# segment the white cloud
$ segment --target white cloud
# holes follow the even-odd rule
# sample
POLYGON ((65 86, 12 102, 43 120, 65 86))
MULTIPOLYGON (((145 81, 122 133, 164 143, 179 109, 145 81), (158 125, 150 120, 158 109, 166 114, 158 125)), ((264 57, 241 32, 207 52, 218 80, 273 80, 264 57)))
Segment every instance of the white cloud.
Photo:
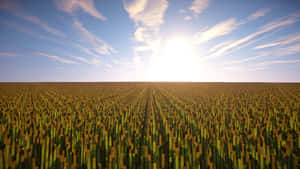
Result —
POLYGON ((160 44, 159 29, 160 25, 164 23, 164 14, 168 6, 168 1, 166 0, 123 0, 125 10, 128 12, 130 18, 135 22, 136 26, 136 30, 134 36, 134 40, 139 43, 139 44, 134 47, 134 51, 133 62, 137 64, 141 63, 141 58, 144 54, 147 51, 151 53, 155 53, 158 47, 159 42, 160 44))
POLYGON ((17 17, 21 18, 27 21, 37 25, 39 26, 46 31, 54 35, 61 37, 66 37, 66 35, 62 32, 57 29, 51 27, 45 22, 40 20, 38 17, 31 15, 24 11, 24 10, 21 6, 17 0, 4 0, 0 2, 0 9, 3 9, 8 11, 17 17))
POLYGON ((142 25, 150 27, 156 27, 162 24, 163 20, 164 14, 168 6, 168 1, 166 0, 123 0, 125 10, 127 11, 131 19, 134 20, 137 25, 141 24, 142 25))
POLYGON ((236 21, 233 17, 232 19, 227 20, 220 23, 207 30, 201 32, 197 32, 194 36, 195 42, 198 43, 203 43, 215 38, 222 36, 223 36, 230 33, 231 32, 235 29, 236 29, 236 21))
POLYGON ((70 14, 73 14, 77 9, 81 9, 92 16, 102 20, 107 20, 107 18, 100 13, 95 7, 94 2, 94 0, 56 0, 56 7, 60 10, 70 14))
POLYGON ((208 8, 209 4, 210 4, 210 0, 194 0, 192 4, 189 8, 189 9, 197 14, 199 14, 207 8, 208 8))
POLYGON ((145 33, 147 30, 147 28, 143 27, 138 27, 135 32, 134 35, 136 41, 139 42, 143 42, 148 41, 149 37, 150 39, 149 34, 145 33))
POLYGON ((58 56, 45 53, 35 50, 30 50, 31 52, 39 55, 46 56, 52 59, 62 63, 71 64, 77 64, 77 62, 70 60, 62 58, 58 56))
POLYGON ((264 16, 272 10, 269 8, 263 8, 265 9, 261 9, 257 11, 248 17, 248 20, 251 21, 259 18, 263 16, 264 16))
POLYGON ((145 8, 147 4, 148 0, 123 0, 125 10, 129 13, 130 17, 134 17, 137 14, 143 11, 144 11, 145 8))
POLYGON ((193 18, 190 16, 186 16, 185 15, 184 20, 191 20, 193 18))
POLYGON ((103 40, 91 33, 84 27, 83 26, 78 20, 75 20, 73 24, 74 27, 78 30, 80 37, 81 41, 83 41, 90 45, 95 52, 102 55, 109 55, 117 52, 113 47, 109 45, 103 40))
POLYGON ((261 49, 270 47, 279 46, 286 45, 291 43, 296 42, 300 40, 300 33, 296 33, 296 34, 289 35, 281 38, 278 40, 277 41, 266 44, 260 45, 255 47, 254 49, 261 49))

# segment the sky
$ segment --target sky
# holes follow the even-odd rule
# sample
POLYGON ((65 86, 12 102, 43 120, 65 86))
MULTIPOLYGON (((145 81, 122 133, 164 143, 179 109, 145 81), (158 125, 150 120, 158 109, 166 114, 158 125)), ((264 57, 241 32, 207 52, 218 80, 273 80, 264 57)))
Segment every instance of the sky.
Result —
POLYGON ((247 1, 233 0, 100 0, 0 0, 0 82, 7 82, 66 82, 111 81, 175 81, 214 82, 300 82, 300 0, 270 0, 266 1, 256 0, 247 1))

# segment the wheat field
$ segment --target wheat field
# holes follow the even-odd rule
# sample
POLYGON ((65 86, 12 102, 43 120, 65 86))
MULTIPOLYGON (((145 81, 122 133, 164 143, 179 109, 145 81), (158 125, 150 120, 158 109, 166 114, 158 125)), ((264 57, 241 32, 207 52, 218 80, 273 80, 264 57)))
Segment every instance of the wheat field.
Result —
POLYGON ((196 169, 203 168, 271 168, 294 169, 299 168, 300 140, 299 120, 300 114, 300 84, 242 83, 0 83, 0 169, 31 168, 52 169, 79 168, 93 169, 100 168, 136 168, 173 168, 177 169, 186 168, 196 169))

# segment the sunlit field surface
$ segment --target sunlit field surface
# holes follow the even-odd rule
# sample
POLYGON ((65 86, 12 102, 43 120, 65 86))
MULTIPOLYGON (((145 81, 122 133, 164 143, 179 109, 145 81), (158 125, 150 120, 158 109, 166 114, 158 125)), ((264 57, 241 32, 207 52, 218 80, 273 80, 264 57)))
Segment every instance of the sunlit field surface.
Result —
POLYGON ((41 83, 20 83, 16 84, 2 83, 0 89, 0 169, 7 168, 85 168, 89 169, 102 168, 205 168, 299 168, 300 140, 299 122, 300 108, 300 84, 236 83, 41 83))

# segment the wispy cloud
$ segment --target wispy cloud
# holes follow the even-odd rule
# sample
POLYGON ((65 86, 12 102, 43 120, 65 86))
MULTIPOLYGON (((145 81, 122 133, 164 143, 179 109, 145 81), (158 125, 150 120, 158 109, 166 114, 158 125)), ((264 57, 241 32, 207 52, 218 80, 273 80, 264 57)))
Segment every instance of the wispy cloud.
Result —
POLYGON ((280 56, 283 56, 288 55, 295 54, 300 52, 300 43, 297 44, 281 48, 280 47, 276 53, 280 56))
POLYGON ((281 38, 280 39, 273 42, 261 45, 255 47, 254 49, 261 49, 270 47, 279 46, 285 45, 296 42, 300 40, 300 33, 295 33, 297 34, 293 34, 291 35, 285 36, 281 38))
POLYGON ((253 49, 260 49, 272 47, 280 45, 280 42, 272 42, 274 43, 270 43, 262 45, 257 46, 253 49))
POLYGON ((7 52, 0 52, 0 57, 7 57, 20 56, 20 54, 7 52))
POLYGON ((14 21, 2 20, 0 23, 1 24, 2 24, 18 31, 31 36, 37 38, 49 41, 51 41, 58 44, 65 46, 73 45, 74 43, 69 41, 65 39, 59 39, 54 37, 46 36, 43 34, 34 30, 33 29, 22 24, 18 23, 14 21))
POLYGON ((29 14, 23 9, 18 1, 19 0, 2 0, 0 3, 0 9, 2 9, 8 11, 12 14, 27 21, 37 25, 39 26, 46 31, 54 35, 61 37, 66 37, 66 35, 64 33, 57 29, 50 27, 46 22, 42 21, 37 17, 29 14))
POLYGON ((84 47, 77 43, 72 43, 71 45, 76 49, 78 49, 85 54, 80 56, 72 54, 68 52, 60 50, 56 52, 58 52, 62 55, 75 59, 80 62, 88 64, 99 65, 103 63, 100 60, 100 56, 96 54, 89 49, 84 47), (86 57, 83 57, 84 56, 86 57))
POLYGON ((81 41, 85 42, 90 45, 95 52, 102 55, 109 55, 117 52, 113 47, 109 45, 103 40, 91 33, 77 20, 75 20, 73 24, 73 26, 77 29, 80 36, 81 41))
POLYGON ((224 63, 224 65, 240 64, 241 63, 252 61, 257 59, 260 58, 270 55, 270 52, 264 52, 259 54, 258 54, 254 56, 246 58, 234 60, 229 61, 224 63))
POLYGON ((215 52, 220 49, 234 42, 233 40, 228 40, 221 42, 217 44, 209 49, 209 53, 211 53, 215 52))
POLYGON ((10 21, 4 20, 2 21, 1 22, 1 23, 20 32, 30 35, 37 38, 44 39, 48 39, 47 37, 43 35, 38 32, 35 31, 30 28, 26 27, 25 26, 13 21, 10 21))
POLYGON ((262 9, 261 9, 252 14, 248 17, 248 20, 251 21, 259 18, 263 16, 264 16, 272 10, 269 8, 264 8, 262 9))
POLYGON ((85 63, 89 63, 90 62, 86 59, 82 57, 71 55, 69 56, 77 60, 85 63))
POLYGON ((189 8, 189 9, 197 14, 199 14, 203 12, 207 7, 208 9, 209 3, 210 5, 210 0, 194 0, 192 4, 189 8))
POLYGON ((249 23, 251 21, 257 20, 258 19, 264 16, 268 13, 271 12, 271 8, 263 8, 261 9, 260 9, 256 11, 250 15, 246 18, 238 22, 240 23, 237 24, 241 25, 249 23))
POLYGON ((198 32, 194 35, 194 37, 196 41, 196 43, 203 43, 218 37, 226 35, 230 33, 234 30, 240 25, 248 23, 248 22, 259 18, 260 17, 264 16, 267 13, 271 11, 271 9, 269 8, 263 8, 265 9, 261 9, 250 15, 246 20, 240 21, 236 21, 235 17, 221 22, 217 24, 211 28, 198 32))
POLYGON ((300 51, 300 44, 294 44, 296 45, 286 46, 288 47, 276 48, 277 49, 262 52, 254 56, 246 58, 235 60, 229 61, 224 63, 224 65, 238 64, 255 60, 263 57, 270 56, 274 57, 277 56, 284 56, 299 53, 300 51))
POLYGON ((62 58, 58 56, 45 53, 35 50, 31 49, 33 50, 28 50, 31 52, 42 56, 46 56, 52 59, 62 63, 71 64, 77 64, 77 62, 70 60, 62 58))
POLYGON ((198 43, 203 43, 218 37, 223 36, 230 33, 231 32, 235 29, 236 29, 236 21, 233 17, 232 19, 229 19, 218 24, 207 30, 201 32, 197 32, 194 36, 195 42, 198 43))
MULTIPOLYGON (((251 34, 238 40, 237 40, 230 44, 219 49, 215 52, 209 55, 206 59, 208 58, 212 58, 217 57, 226 53, 236 48, 239 48, 239 46, 246 44, 251 40, 263 34, 274 30, 286 26, 290 25, 298 21, 294 18, 282 18, 275 21, 269 23, 265 25, 258 29, 258 31, 251 34)), ((243 47, 245 47, 244 45, 243 47)))
POLYGON ((80 51, 85 53, 86 54, 90 56, 92 56, 96 58, 97 58, 100 56, 92 50, 93 49, 87 48, 77 43, 72 43, 72 45, 75 49, 79 49, 80 51))
POLYGON ((79 61, 83 63, 89 64, 98 65, 102 63, 99 59, 100 58, 95 57, 91 59, 87 59, 83 57, 72 55, 67 55, 70 57, 79 61))
POLYGON ((107 20, 107 18, 100 13, 95 7, 94 2, 94 0, 55 0, 56 4, 56 7, 60 10, 70 14, 73 15, 74 13, 77 9, 81 9, 85 12, 91 15, 92 16, 102 20, 107 20))
POLYGON ((281 18, 280 18, 267 24, 260 28, 259 32, 263 32, 261 33, 267 32, 280 27, 290 25, 298 21, 298 20, 292 17, 287 17, 289 18, 283 17, 281 18))
POLYGON ((274 60, 261 62, 256 65, 259 66, 266 66, 276 64, 282 64, 295 63, 299 63, 300 61, 300 59, 297 59, 293 60, 274 60))
POLYGON ((300 18, 300 11, 296 11, 298 12, 291 13, 289 16, 293 17, 300 18))
POLYGON ((292 60, 270 60, 257 63, 246 65, 231 65, 223 67, 226 70, 243 71, 257 71, 264 70, 271 66, 271 65, 278 64, 296 64, 300 63, 300 59, 296 59, 292 60))

